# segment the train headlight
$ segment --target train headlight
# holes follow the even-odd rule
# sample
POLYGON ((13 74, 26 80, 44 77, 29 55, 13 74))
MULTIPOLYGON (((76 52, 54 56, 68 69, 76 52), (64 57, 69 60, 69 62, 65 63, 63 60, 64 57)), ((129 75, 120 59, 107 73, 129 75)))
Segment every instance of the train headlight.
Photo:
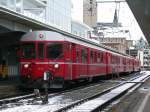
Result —
POLYGON ((29 64, 25 64, 24 67, 24 68, 28 68, 29 66, 29 64))
POLYGON ((59 64, 55 63, 57 64, 54 64, 54 68, 58 69, 59 68, 59 64))

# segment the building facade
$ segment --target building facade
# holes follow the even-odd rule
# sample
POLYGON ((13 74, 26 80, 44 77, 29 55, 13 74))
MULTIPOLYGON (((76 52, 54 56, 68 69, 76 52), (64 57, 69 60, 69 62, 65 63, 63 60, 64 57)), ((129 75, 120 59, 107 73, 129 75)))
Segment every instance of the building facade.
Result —
POLYGON ((89 26, 93 28, 95 28, 97 25, 97 5, 96 0, 83 0, 83 22, 89 26))
POLYGON ((30 19, 34 19, 38 21, 49 25, 60 29, 69 32, 71 32, 71 7, 72 5, 71 0, 37 0, 0 0, 0 6, 9 9, 18 13, 20 13, 26 16, 32 18, 30 19))
POLYGON ((53 23, 54 23, 55 26, 61 29, 66 31, 71 32, 71 7, 72 5, 71 0, 40 0, 43 1, 45 4, 46 2, 47 7, 46 8, 46 19, 50 24, 53 23))
POLYGON ((141 68, 144 70, 150 70, 150 49, 148 43, 142 38, 136 42, 135 47, 134 49, 127 50, 127 52, 126 53, 134 57, 139 59, 141 63, 141 68))
POLYGON ((150 49, 142 49, 144 50, 138 49, 132 49, 129 51, 128 49, 127 54, 129 54, 134 57, 139 59, 141 63, 141 68, 144 70, 150 70, 150 49))
POLYGON ((143 67, 146 68, 150 68, 150 49, 144 49, 143 54, 143 67))
POLYGON ((120 37, 116 38, 112 38, 108 37, 109 38, 104 37, 106 38, 101 38, 99 39, 100 43, 105 45, 118 51, 122 53, 126 53, 126 50, 130 48, 129 47, 133 46, 133 44, 131 44, 131 41, 126 40, 126 38, 118 38, 120 37), (130 42, 130 43, 129 45, 128 42, 130 42))
MULTIPOLYGON (((116 23, 114 22, 112 23, 97 23, 97 28, 95 30, 96 35, 100 37, 99 38, 100 43, 110 47, 120 52, 125 53, 127 52, 125 51, 131 48, 129 47, 133 47, 133 40, 131 40, 131 38, 129 30, 122 26, 122 24, 117 22, 116 23)), ((113 21, 119 21, 117 20, 113 19, 115 20, 113 21)))
POLYGON ((93 31, 93 29, 87 25, 78 21, 72 20, 71 29, 71 33, 72 33, 79 36, 86 38, 88 37, 88 33, 93 31))

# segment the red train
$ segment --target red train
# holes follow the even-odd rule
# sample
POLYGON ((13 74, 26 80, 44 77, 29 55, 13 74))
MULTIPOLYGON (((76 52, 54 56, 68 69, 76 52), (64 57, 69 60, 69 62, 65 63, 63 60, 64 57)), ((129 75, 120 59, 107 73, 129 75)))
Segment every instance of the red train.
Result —
POLYGON ((19 51, 21 55, 20 60, 20 69, 21 79, 24 85, 25 83, 26 87, 42 87, 43 83, 43 75, 45 71, 49 76, 49 86, 52 87, 61 87, 64 83, 64 81, 69 81, 81 79, 91 79, 96 76, 108 76, 111 74, 117 73, 130 72, 139 71, 140 69, 140 64, 139 60, 136 59, 127 55, 123 54, 104 46, 100 45, 96 43, 80 37, 74 37, 71 35, 64 35, 56 32, 50 31, 33 31, 35 32, 30 32, 26 34, 21 38, 20 47, 20 51, 19 51))

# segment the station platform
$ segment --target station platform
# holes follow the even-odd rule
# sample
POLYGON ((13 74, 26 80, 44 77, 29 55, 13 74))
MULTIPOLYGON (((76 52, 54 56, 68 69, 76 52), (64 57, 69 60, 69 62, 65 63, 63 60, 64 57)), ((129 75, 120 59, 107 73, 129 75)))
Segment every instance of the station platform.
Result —
MULTIPOLYGON (((140 87, 133 91, 129 92, 130 93, 124 96, 124 97, 119 100, 119 103, 113 104, 110 106, 108 110, 110 110, 107 112, 150 112, 150 78, 145 82, 140 86, 140 87)), ((150 72, 149 73, 150 75, 150 72)))
POLYGON ((20 85, 19 79, 16 78, 12 79, 13 78, 9 79, 11 78, 3 80, 1 78, 0 83, 0 99, 12 96, 16 95, 16 92, 17 94, 20 90, 19 89, 19 83, 20 85))

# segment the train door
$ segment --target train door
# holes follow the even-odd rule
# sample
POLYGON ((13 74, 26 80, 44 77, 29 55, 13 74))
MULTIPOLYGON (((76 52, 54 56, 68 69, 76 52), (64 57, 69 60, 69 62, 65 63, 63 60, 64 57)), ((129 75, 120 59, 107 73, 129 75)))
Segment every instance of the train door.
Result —
POLYGON ((123 72, 123 65, 124 67, 123 62, 123 57, 121 57, 120 60, 120 71, 123 72))
POLYGON ((81 64, 80 68, 81 66, 80 70, 81 68, 80 73, 80 77, 84 77, 82 78, 86 77, 87 77, 88 72, 87 74, 88 70, 87 72, 88 62, 88 49, 84 47, 82 47, 81 50, 81 64))
POLYGON ((124 59, 124 72, 126 72, 127 68, 127 61, 125 57, 124 59))
POLYGON ((71 80, 72 78, 72 52, 73 54, 72 49, 72 44, 67 42, 65 43, 64 44, 64 54, 65 58, 64 56, 65 66, 64 71, 65 71, 64 73, 65 77, 64 75, 65 79, 71 80))
POLYGON ((132 59, 132 63, 133 71, 134 73, 134 65, 135 67, 134 63, 134 59, 132 59))
POLYGON ((106 74, 110 74, 110 66, 111 68, 110 59, 110 55, 107 51, 106 53, 106 74))
POLYGON ((77 54, 76 49, 77 51, 76 46, 73 42, 72 44, 71 54, 72 62, 72 79, 75 79, 77 75, 77 66, 76 62, 77 54))

